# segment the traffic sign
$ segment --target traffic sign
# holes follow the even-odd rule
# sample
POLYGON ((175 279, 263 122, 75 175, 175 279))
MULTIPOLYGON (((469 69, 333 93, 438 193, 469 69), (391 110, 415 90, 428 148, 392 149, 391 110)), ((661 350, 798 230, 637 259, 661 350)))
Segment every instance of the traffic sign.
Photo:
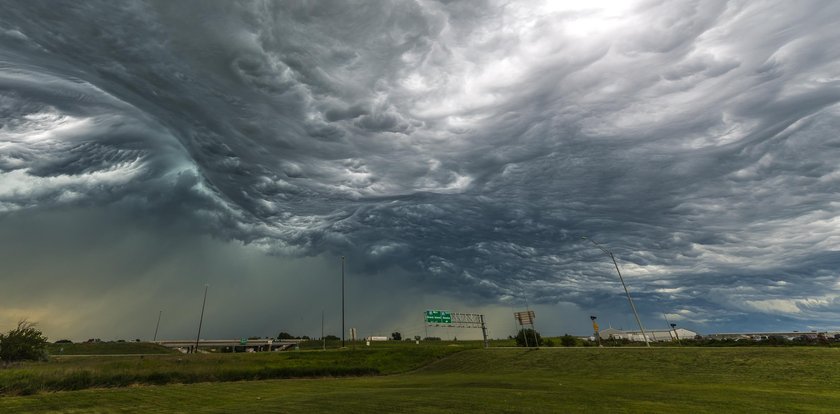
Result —
POLYGON ((535 319, 535 315, 534 311, 530 310, 528 311, 518 312, 514 312, 515 318, 520 325, 533 325, 533 320, 535 319))
POLYGON ((427 323, 450 324, 452 323, 452 319, 451 312, 447 311, 435 310, 427 310, 425 313, 425 320, 427 323))

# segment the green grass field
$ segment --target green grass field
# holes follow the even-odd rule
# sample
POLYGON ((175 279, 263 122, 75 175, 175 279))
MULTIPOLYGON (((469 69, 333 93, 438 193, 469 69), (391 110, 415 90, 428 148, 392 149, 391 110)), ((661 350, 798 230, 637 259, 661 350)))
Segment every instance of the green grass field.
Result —
MULTIPOLYGON (((291 412, 512 412, 710 412, 838 412, 840 397, 840 349, 808 347, 790 348, 545 348, 538 350, 508 349, 482 349, 442 346, 394 346, 352 351, 305 351, 290 353, 184 356, 181 367, 168 356, 145 357, 163 370, 180 369, 223 372, 237 366, 244 370, 260 370, 259 366, 288 367, 299 366, 322 367, 349 366, 373 368, 388 375, 178 384, 38 393, 31 396, 0 396, 0 412, 56 412, 87 413, 132 412, 155 413, 182 412, 222 413, 243 411, 276 413, 291 412)), ((78 370, 98 370, 105 373, 141 369, 134 357, 90 358, 74 358, 78 370)), ((16 372, 61 371, 64 360, 40 364, 26 364, 11 370, 16 372)))

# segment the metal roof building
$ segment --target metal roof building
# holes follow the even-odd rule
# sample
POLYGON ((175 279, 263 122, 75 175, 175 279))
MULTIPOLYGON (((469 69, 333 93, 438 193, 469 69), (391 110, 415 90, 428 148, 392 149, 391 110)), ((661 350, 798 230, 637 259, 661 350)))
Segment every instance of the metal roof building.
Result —
MULTIPOLYGON (((657 330, 657 329, 645 331, 648 341, 661 342, 666 341, 670 341, 678 339, 693 339, 698 333, 682 328, 676 328, 675 330, 667 329, 657 330)), ((613 328, 608 328, 599 332, 600 339, 626 339, 633 341, 644 342, 644 337, 640 331, 626 331, 613 328)))

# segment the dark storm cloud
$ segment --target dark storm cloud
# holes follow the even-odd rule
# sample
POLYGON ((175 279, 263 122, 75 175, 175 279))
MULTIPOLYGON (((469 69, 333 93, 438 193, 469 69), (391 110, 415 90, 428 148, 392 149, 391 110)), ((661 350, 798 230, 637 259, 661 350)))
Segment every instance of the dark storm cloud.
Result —
POLYGON ((587 309, 623 309, 621 290, 608 257, 579 237, 585 234, 615 251, 645 314, 732 327, 736 319, 780 317, 821 322, 835 319, 840 279, 837 269, 840 105, 840 47, 835 26, 840 10, 836 2, 764 3, 703 1, 594 4, 586 9, 565 3, 423 2, 200 2, 16 3, 0 16, 0 210, 8 212, 109 204, 137 214, 179 221, 218 237, 246 242, 273 253, 297 255, 348 254, 359 271, 374 273, 399 267, 405 284, 441 287, 477 301, 513 303, 524 297, 543 303, 570 302, 587 309))

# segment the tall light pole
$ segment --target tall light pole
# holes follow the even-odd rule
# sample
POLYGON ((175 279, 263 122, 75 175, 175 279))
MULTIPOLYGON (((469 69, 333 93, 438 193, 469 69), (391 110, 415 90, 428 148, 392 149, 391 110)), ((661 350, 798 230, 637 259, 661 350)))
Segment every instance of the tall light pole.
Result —
POLYGON ((198 348, 201 329, 203 321, 203 316, 205 308, 206 302, 207 292, 209 285, 205 284, 204 298, 203 301, 200 319, 198 330, 198 332, 195 344, 195 348, 194 350, 196 354, 198 352, 198 348))
POLYGON ((345 256, 341 256, 341 293, 342 315, 342 348, 346 347, 345 346, 345 289, 344 285, 345 263, 345 256))
POLYGON ((679 346, 680 345, 681 346, 678 335, 676 331, 676 324, 674 323, 670 323, 665 313, 663 313, 663 316, 666 322, 672 329, 674 335, 675 336, 679 346))
POLYGON ((673 331, 677 341, 680 346, 681 344, 680 339, 678 335, 678 333, 676 329, 676 324, 674 323, 670 323, 670 325, 673 331))
POLYGON ((588 240, 611 258, 613 262, 627 297, 629 303, 642 334, 647 347, 651 347, 650 346, 648 339, 637 312, 633 302, 626 285, 620 272, 619 268, 612 252, 604 248, 599 244, 593 240, 582 235, 581 239, 588 240))
POLYGON ((157 321, 156 327, 153 339, 153 343, 154 341, 155 343, 158 332, 158 330, 162 314, 162 310, 160 310, 159 313, 159 317, 157 321))

